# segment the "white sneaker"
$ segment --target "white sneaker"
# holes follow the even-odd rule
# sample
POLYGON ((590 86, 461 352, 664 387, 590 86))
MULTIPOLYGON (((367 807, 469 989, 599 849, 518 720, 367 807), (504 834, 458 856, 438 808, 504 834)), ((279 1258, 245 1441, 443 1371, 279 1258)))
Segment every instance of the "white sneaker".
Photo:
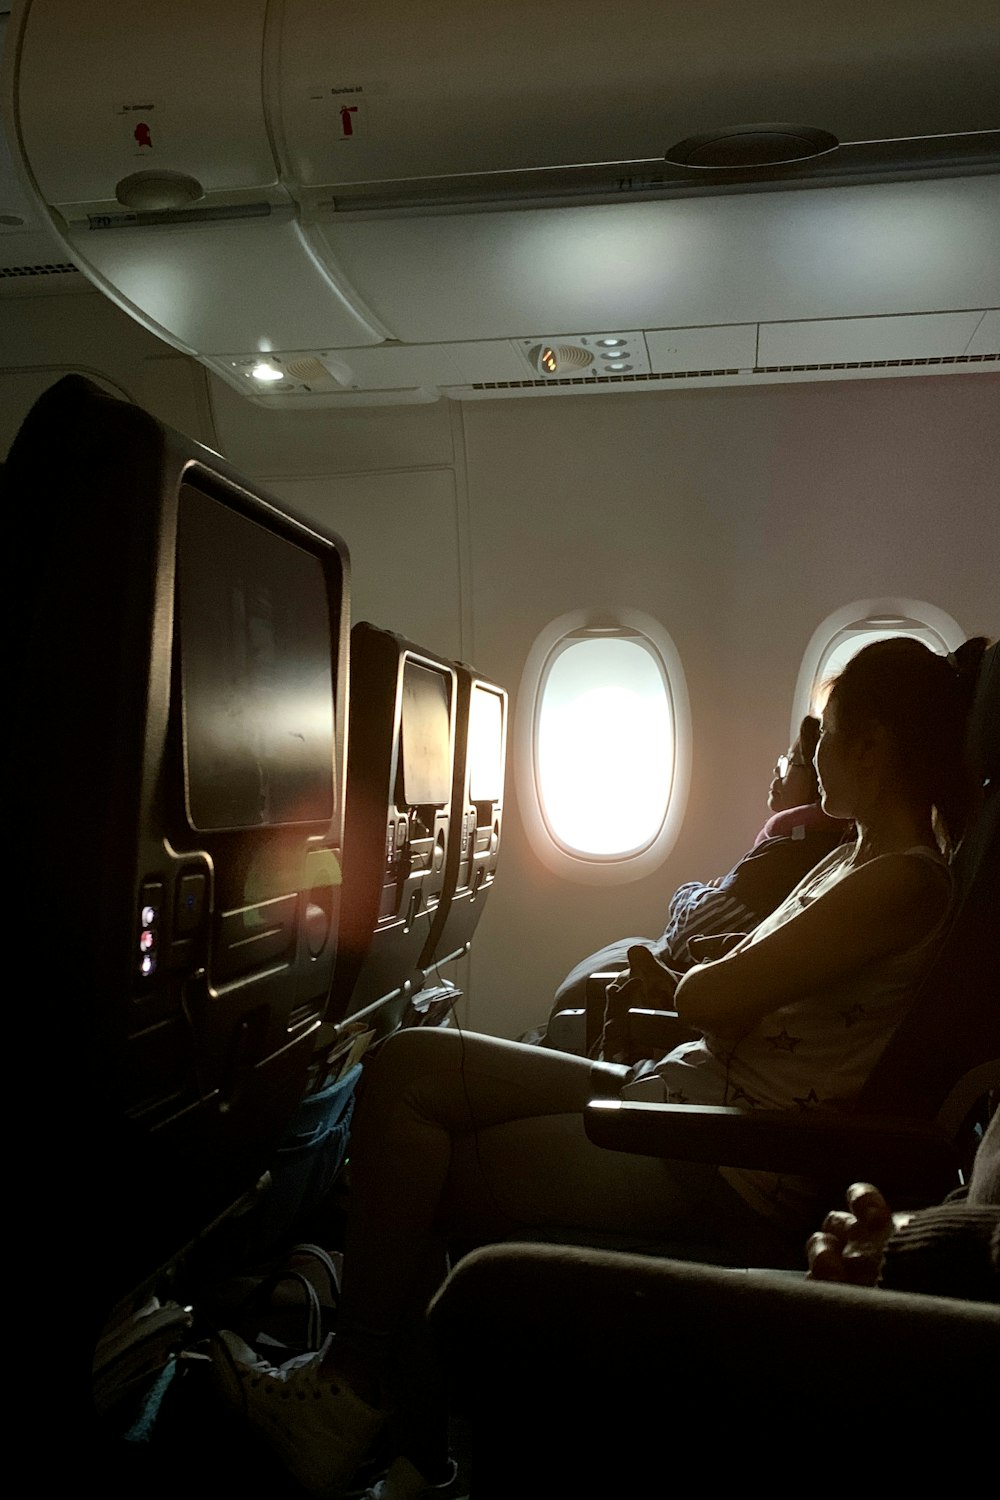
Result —
POLYGON ((383 1478, 359 1495, 358 1500, 433 1500, 436 1496, 443 1500, 464 1500, 455 1494, 457 1474, 457 1467, 452 1461, 451 1472, 448 1478, 435 1485, 430 1484, 407 1457, 398 1456, 383 1478))
POLYGON ((214 1340, 213 1357, 216 1390, 233 1415, 244 1418, 273 1451, 290 1474, 315 1500, 338 1500, 385 1420, 385 1414, 362 1401, 346 1384, 336 1384, 321 1371, 321 1354, 297 1357, 278 1369, 257 1358, 244 1342, 226 1331, 214 1340), (240 1358, 244 1349, 251 1359, 240 1358))

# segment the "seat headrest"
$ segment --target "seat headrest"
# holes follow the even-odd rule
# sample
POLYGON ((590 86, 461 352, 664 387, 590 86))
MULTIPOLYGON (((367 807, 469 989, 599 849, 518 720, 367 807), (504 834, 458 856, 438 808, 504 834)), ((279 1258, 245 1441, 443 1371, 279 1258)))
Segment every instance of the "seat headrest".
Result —
POLYGON ((976 778, 988 781, 994 793, 1000 783, 1000 642, 994 642, 983 655, 968 726, 968 751, 971 765, 976 778))

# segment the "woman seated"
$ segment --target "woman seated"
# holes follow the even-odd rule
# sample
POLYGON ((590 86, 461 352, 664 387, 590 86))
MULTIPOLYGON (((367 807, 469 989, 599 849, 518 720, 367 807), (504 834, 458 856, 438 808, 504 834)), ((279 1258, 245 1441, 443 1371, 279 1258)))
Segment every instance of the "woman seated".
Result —
POLYGON ((786 1258, 789 1228, 801 1235, 802 1194, 796 1185, 702 1165, 607 1153, 587 1141, 581 1115, 589 1098, 643 1091, 658 1098, 796 1110, 845 1106, 858 1092, 901 1016, 944 927, 952 889, 946 851, 962 834, 970 798, 964 767, 964 730, 984 641, 968 641, 953 658, 939 657, 914 640, 894 639, 862 649, 835 681, 825 709, 815 759, 825 813, 857 824, 857 839, 832 851, 733 953, 684 974, 673 998, 681 1017, 703 1033, 637 1076, 627 1067, 453 1030, 410 1030, 391 1037, 368 1067, 352 1143, 352 1192, 338 1333, 324 1357, 287 1373, 242 1363, 220 1348, 217 1368, 222 1395, 269 1441, 293 1475, 314 1496, 339 1495, 381 1425, 396 1340, 406 1315, 427 1293, 428 1257, 448 1243, 470 1245, 538 1228, 631 1234, 675 1242, 716 1239, 766 1265, 786 1258))
MULTIPOLYGON (((828 816, 821 806, 813 761, 820 727, 816 717, 805 716, 793 746, 776 760, 767 800, 770 815, 752 845, 729 872, 708 882, 691 881, 679 886, 671 898, 667 922, 660 938, 629 937, 607 944, 577 964, 558 987, 549 1021, 565 1010, 586 1009, 588 978, 597 971, 625 967, 628 950, 638 945, 649 949, 670 969, 680 974, 698 962, 690 946, 692 939, 731 933, 748 933, 770 914, 813 866, 849 834, 851 823, 828 816)), ((556 1039, 544 1038, 546 1046, 566 1046, 566 1027, 561 1027, 556 1039)))

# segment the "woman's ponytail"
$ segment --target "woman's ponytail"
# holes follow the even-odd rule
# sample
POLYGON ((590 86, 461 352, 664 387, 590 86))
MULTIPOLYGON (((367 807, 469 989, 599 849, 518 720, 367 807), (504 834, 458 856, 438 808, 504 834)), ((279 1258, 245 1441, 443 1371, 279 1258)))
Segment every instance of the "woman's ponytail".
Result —
POLYGON ((954 847, 960 840, 981 793, 983 753, 980 747, 969 743, 970 717, 979 681, 984 654, 990 642, 983 636, 965 640, 947 659, 953 671, 956 728, 959 739, 958 754, 953 766, 942 765, 940 781, 934 795, 934 803, 948 841, 954 847))

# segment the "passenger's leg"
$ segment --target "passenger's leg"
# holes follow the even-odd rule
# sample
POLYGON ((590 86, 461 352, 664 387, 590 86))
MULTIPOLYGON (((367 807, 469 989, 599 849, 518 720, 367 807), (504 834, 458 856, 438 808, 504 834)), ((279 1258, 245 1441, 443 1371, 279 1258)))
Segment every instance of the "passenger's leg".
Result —
POLYGON ((627 1069, 474 1034, 415 1030, 394 1035, 370 1066, 352 1140, 352 1194, 338 1335, 331 1352, 331 1368, 369 1401, 377 1401, 384 1362, 403 1314, 418 1290, 426 1291, 428 1258, 443 1231, 451 1240, 481 1243, 529 1228, 561 1228, 676 1238, 688 1235, 719 1180, 714 1168, 604 1152, 586 1139, 582 1118, 585 1104, 598 1093, 617 1094, 627 1069))
POLYGON ((426 1286, 428 1262, 440 1242, 436 1234, 456 1141, 494 1125, 526 1117, 568 1112, 580 1114, 594 1089, 592 1078, 606 1079, 604 1092, 616 1092, 626 1072, 574 1057, 456 1030, 407 1030, 391 1037, 367 1067, 351 1138, 352 1187, 341 1305, 335 1354, 337 1369, 371 1399, 373 1377, 415 1289, 426 1286))
POLYGON ((393 1036, 369 1067, 352 1145, 354 1175, 340 1323, 331 1356, 282 1378, 241 1365, 224 1348, 219 1350, 219 1384, 224 1399, 259 1431, 307 1491, 322 1500, 338 1497, 382 1423, 382 1378, 403 1314, 428 1283, 421 1283, 439 1226, 480 1241, 531 1223, 672 1234, 697 1218, 720 1180, 714 1170, 604 1153, 586 1141, 580 1116, 594 1094, 617 1094, 628 1072, 620 1067, 455 1031, 417 1031, 393 1036))

